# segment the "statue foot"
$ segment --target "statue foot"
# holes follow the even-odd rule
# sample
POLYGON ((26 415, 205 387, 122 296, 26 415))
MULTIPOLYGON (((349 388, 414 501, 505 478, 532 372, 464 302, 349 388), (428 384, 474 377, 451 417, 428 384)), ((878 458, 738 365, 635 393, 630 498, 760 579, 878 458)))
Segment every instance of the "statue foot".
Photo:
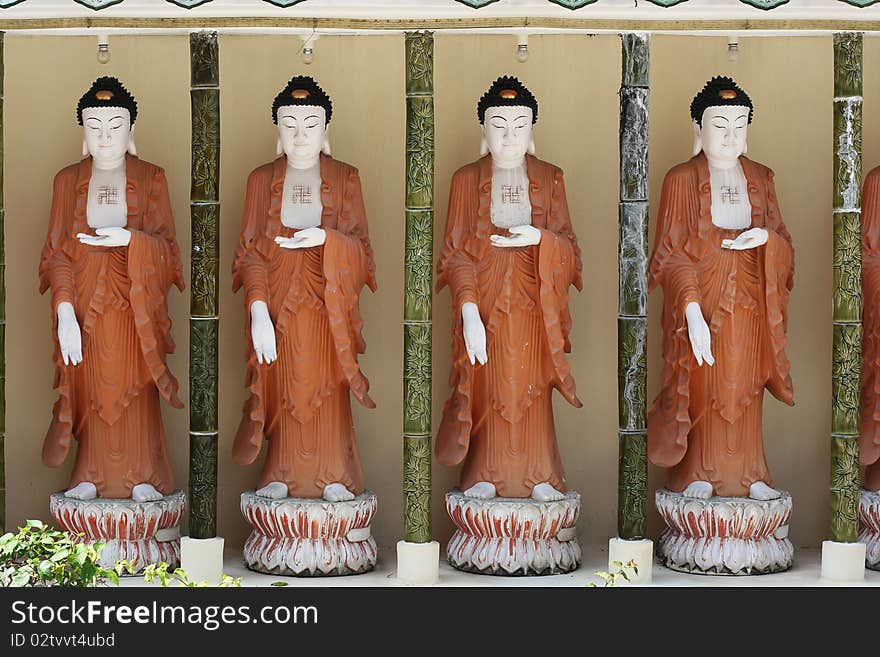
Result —
POLYGON ((497 495, 496 487, 491 482, 478 482, 463 492, 466 497, 470 497, 478 499, 490 499, 496 497, 497 495))
POLYGON ((704 481, 693 481, 682 491, 681 496, 699 499, 709 499, 713 493, 713 488, 711 483, 704 481))
POLYGON ((564 494, 556 489, 549 483, 545 482, 537 484, 533 489, 531 496, 533 499, 539 502, 546 502, 562 500, 565 496, 564 494))
POLYGON ((161 499, 164 495, 151 485, 146 483, 141 483, 133 487, 132 492, 131 499, 136 502, 142 502, 157 501, 161 499))
POLYGON ((777 490, 767 485, 766 482, 758 481, 751 484, 749 491, 749 498, 762 501, 777 499, 781 498, 781 493, 777 490))
POLYGON ((81 500, 91 500, 97 498, 97 490, 95 484, 85 481, 87 482, 82 482, 65 492, 65 496, 71 498, 81 500))
POLYGON ((332 502, 336 502, 349 501, 354 499, 356 496, 343 485, 339 483, 332 483, 324 487, 322 498, 327 501, 332 502))
POLYGON ((288 486, 282 482, 275 482, 271 482, 265 486, 256 490, 255 493, 258 496, 270 499, 281 499, 288 496, 288 486))

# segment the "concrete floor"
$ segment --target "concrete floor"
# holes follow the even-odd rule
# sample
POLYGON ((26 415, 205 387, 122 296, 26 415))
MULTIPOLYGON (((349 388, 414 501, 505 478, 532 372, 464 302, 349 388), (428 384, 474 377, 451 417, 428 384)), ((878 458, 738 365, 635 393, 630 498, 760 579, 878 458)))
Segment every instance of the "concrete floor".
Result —
MULTIPOLYGON (((841 586, 820 581, 820 549, 796 549, 794 567, 786 572, 769 575, 747 577, 690 575, 672 571, 654 562, 652 586, 679 587, 802 587, 841 586)), ((440 579, 437 586, 461 587, 581 587, 592 581, 600 585, 602 581, 594 572, 607 569, 607 548, 590 546, 585 548, 581 566, 571 574, 540 577, 513 577, 483 576, 457 571, 442 560, 440 564, 440 579)), ((290 587, 385 587, 406 586, 396 579, 396 555, 394 549, 381 549, 376 569, 363 575, 321 578, 296 578, 256 573, 245 568, 240 553, 226 552, 224 572, 230 576, 243 578, 242 586, 251 587, 270 586, 273 582, 284 581, 290 587)), ((854 586, 880 587, 880 572, 866 569, 865 582, 854 586)), ((146 586, 141 578, 123 578, 121 586, 146 586)))

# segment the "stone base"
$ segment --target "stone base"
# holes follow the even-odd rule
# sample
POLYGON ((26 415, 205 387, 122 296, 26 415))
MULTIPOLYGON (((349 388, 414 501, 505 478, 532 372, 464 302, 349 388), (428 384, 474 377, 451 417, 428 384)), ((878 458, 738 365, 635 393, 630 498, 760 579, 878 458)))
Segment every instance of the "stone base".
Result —
POLYGON ((397 544, 397 577, 402 583, 417 586, 430 586, 438 582, 439 576, 439 544, 436 540, 425 543, 419 543, 400 541, 397 544))
POLYGON ((873 570, 880 570, 880 491, 869 491, 861 488, 860 494, 859 515, 860 524, 859 542, 864 544, 866 548, 866 566, 873 570))
POLYGON ((473 573, 509 576, 516 575, 549 575, 567 573, 577 568, 581 559, 581 550, 575 534, 575 526, 580 510, 580 493, 570 492, 561 501, 541 503, 528 498, 496 498, 485 500, 466 497, 457 489, 446 493, 447 510, 457 529, 447 546, 447 562, 456 569, 473 573))
POLYGON ((782 497, 776 500, 762 501, 739 497, 714 497, 704 500, 685 497, 665 489, 659 489, 655 495, 656 506, 666 525, 658 544, 657 553, 664 565, 674 570, 690 573, 714 575, 755 575, 785 571, 792 566, 794 548, 787 537, 792 507, 792 499, 789 493, 782 491, 782 497))
POLYGON ((849 543, 845 542, 823 541, 821 563, 820 580, 831 584, 848 583, 854 583, 864 581, 866 556, 865 555, 865 545, 858 542, 849 543))
POLYGON ((359 574, 373 570, 377 557, 377 545, 370 532, 370 523, 377 509, 377 497, 367 490, 353 500, 345 502, 329 502, 322 499, 286 498, 275 500, 259 497, 252 490, 241 494, 241 511, 253 530, 244 547, 244 560, 249 569, 263 573, 286 576, 329 576, 359 574))
POLYGON ((608 572, 618 568, 613 563, 618 562, 625 564, 631 561, 635 562, 639 572, 635 575, 630 571, 626 572, 630 580, 620 582, 624 584, 646 585, 651 583, 653 567, 653 541, 648 539, 634 540, 628 540, 617 537, 609 539, 608 572))
POLYGON ((191 582, 206 582, 212 586, 218 585, 222 579, 223 571, 223 558, 224 538, 218 537, 200 539, 187 536, 182 536, 181 541, 181 567, 186 573, 191 582))
POLYGON ((64 530, 76 534, 84 534, 83 540, 92 543, 100 541, 106 543, 100 559, 101 566, 112 569, 118 560, 128 560, 138 572, 147 565, 165 561, 174 569, 180 564, 180 535, 178 523, 186 505, 186 495, 179 490, 159 500, 151 502, 136 502, 130 499, 116 499, 100 498, 84 501, 66 497, 63 492, 50 495, 50 511, 58 526, 64 530))

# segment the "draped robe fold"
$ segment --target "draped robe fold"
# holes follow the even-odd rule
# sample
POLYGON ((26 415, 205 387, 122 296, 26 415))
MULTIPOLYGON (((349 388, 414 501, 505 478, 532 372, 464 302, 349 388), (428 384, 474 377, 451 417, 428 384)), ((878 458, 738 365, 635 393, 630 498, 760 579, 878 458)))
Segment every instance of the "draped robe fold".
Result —
POLYGON ((508 235, 507 231, 492 226, 490 217, 492 174, 491 155, 457 170, 452 181, 445 237, 438 263, 437 291, 449 285, 453 302, 453 368, 450 379, 452 393, 446 404, 436 442, 437 459, 445 465, 463 464, 459 483, 462 491, 480 481, 492 482, 501 497, 529 497, 535 484, 547 482, 562 492, 566 490, 564 472, 558 449, 552 409, 551 389, 556 388, 571 405, 581 406, 565 354, 570 351, 571 318, 568 307, 569 285, 582 289, 580 252, 571 225, 561 169, 529 155, 526 159, 533 226, 541 230, 541 244, 527 247, 494 247, 489 240, 491 234, 508 235), (470 363, 464 341, 461 308, 466 301, 476 303, 486 329, 488 362, 482 366, 470 363))
POLYGON ((860 462, 866 468, 863 479, 863 487, 868 490, 880 490, 880 166, 869 172, 864 184, 862 216, 862 287, 863 307, 862 328, 863 332, 861 381, 860 462))
POLYGON ((652 463, 669 469, 666 487, 679 492, 694 480, 709 481, 718 496, 748 496, 750 485, 756 481, 771 482, 763 451, 762 412, 764 388, 784 403, 793 404, 793 391, 786 349, 787 302, 793 283, 794 264, 791 238, 780 216, 771 169, 741 156, 751 207, 751 227, 764 227, 770 235, 765 246, 739 251, 720 248, 723 239, 733 238, 742 231, 722 229, 712 223, 710 173, 703 153, 671 169, 664 181, 658 217, 655 246, 649 265, 649 290, 661 285, 664 290, 662 387, 648 415, 648 454, 652 463), (690 302, 698 302, 710 330, 714 365, 697 366, 689 340, 685 309, 690 302))
POLYGON ((80 232, 93 232, 87 222, 88 192, 92 169, 91 156, 60 171, 55 178, 49 228, 39 268, 41 294, 51 287, 55 374, 55 385, 59 394, 43 447, 43 462, 52 467, 62 465, 69 451, 73 436, 79 444, 69 486, 85 482, 94 483, 101 498, 128 498, 134 485, 148 483, 165 495, 173 491, 174 479, 166 447, 159 400, 160 396, 177 408, 184 408, 177 395, 178 383, 167 367, 166 356, 174 351, 166 296, 172 284, 183 290, 182 270, 165 175, 161 168, 129 155, 125 163, 127 212, 126 227, 132 234, 128 247, 85 246, 74 237, 80 232), (65 301, 72 304, 81 329, 83 360, 76 366, 64 364, 57 336, 57 306, 65 301))
POLYGON ((326 231, 326 242, 323 246, 301 249, 283 249, 273 242, 276 236, 292 237, 296 231, 281 224, 281 210, 286 160, 283 156, 253 171, 249 178, 241 233, 233 264, 233 291, 244 288, 247 317, 253 301, 266 301, 275 330, 278 359, 269 365, 258 363, 247 320, 247 384, 249 393, 233 448, 233 460, 241 465, 255 462, 265 436, 269 444, 258 487, 277 481, 286 484, 291 497, 320 498, 327 484, 340 483, 357 495, 364 491, 364 478, 355 439, 349 392, 366 408, 376 407, 368 393, 369 385, 358 364, 358 355, 365 351, 358 297, 365 284, 375 291, 375 270, 358 172, 354 167, 324 155, 320 156, 322 217, 320 227, 326 231))

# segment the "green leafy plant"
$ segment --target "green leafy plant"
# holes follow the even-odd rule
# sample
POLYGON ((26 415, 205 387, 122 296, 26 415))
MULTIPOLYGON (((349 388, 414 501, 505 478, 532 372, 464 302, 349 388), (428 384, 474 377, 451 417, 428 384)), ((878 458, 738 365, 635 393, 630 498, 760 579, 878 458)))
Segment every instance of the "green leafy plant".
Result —
MULTIPOLYGON (((148 583, 157 583, 164 587, 170 586, 176 582, 178 587, 211 587, 209 583, 205 581, 195 582, 191 581, 186 571, 179 567, 172 570, 170 564, 163 562, 147 565, 143 572, 144 581, 148 583)), ((241 587, 242 577, 236 578, 223 574, 218 587, 241 587)), ((119 561, 116 565, 116 573, 120 575, 125 571, 132 575, 136 573, 134 565, 127 561, 119 561)))
MULTIPOLYGON (((613 587, 618 586, 620 581, 629 582, 631 578, 627 571, 632 571, 633 576, 638 575, 638 566, 635 560, 631 560, 625 563, 618 561, 611 562, 613 567, 611 572, 601 571, 596 571, 595 575, 603 580, 602 587, 613 587)), ((591 582, 586 585, 588 587, 600 587, 596 582, 591 582)))
POLYGON ((85 535, 74 535, 54 529, 38 520, 27 520, 25 527, 19 527, 17 533, 7 533, 0 537, 0 587, 51 586, 86 587, 103 584, 108 580, 118 585, 118 572, 100 566, 100 554, 106 544, 100 542, 91 544, 80 541, 85 535))

